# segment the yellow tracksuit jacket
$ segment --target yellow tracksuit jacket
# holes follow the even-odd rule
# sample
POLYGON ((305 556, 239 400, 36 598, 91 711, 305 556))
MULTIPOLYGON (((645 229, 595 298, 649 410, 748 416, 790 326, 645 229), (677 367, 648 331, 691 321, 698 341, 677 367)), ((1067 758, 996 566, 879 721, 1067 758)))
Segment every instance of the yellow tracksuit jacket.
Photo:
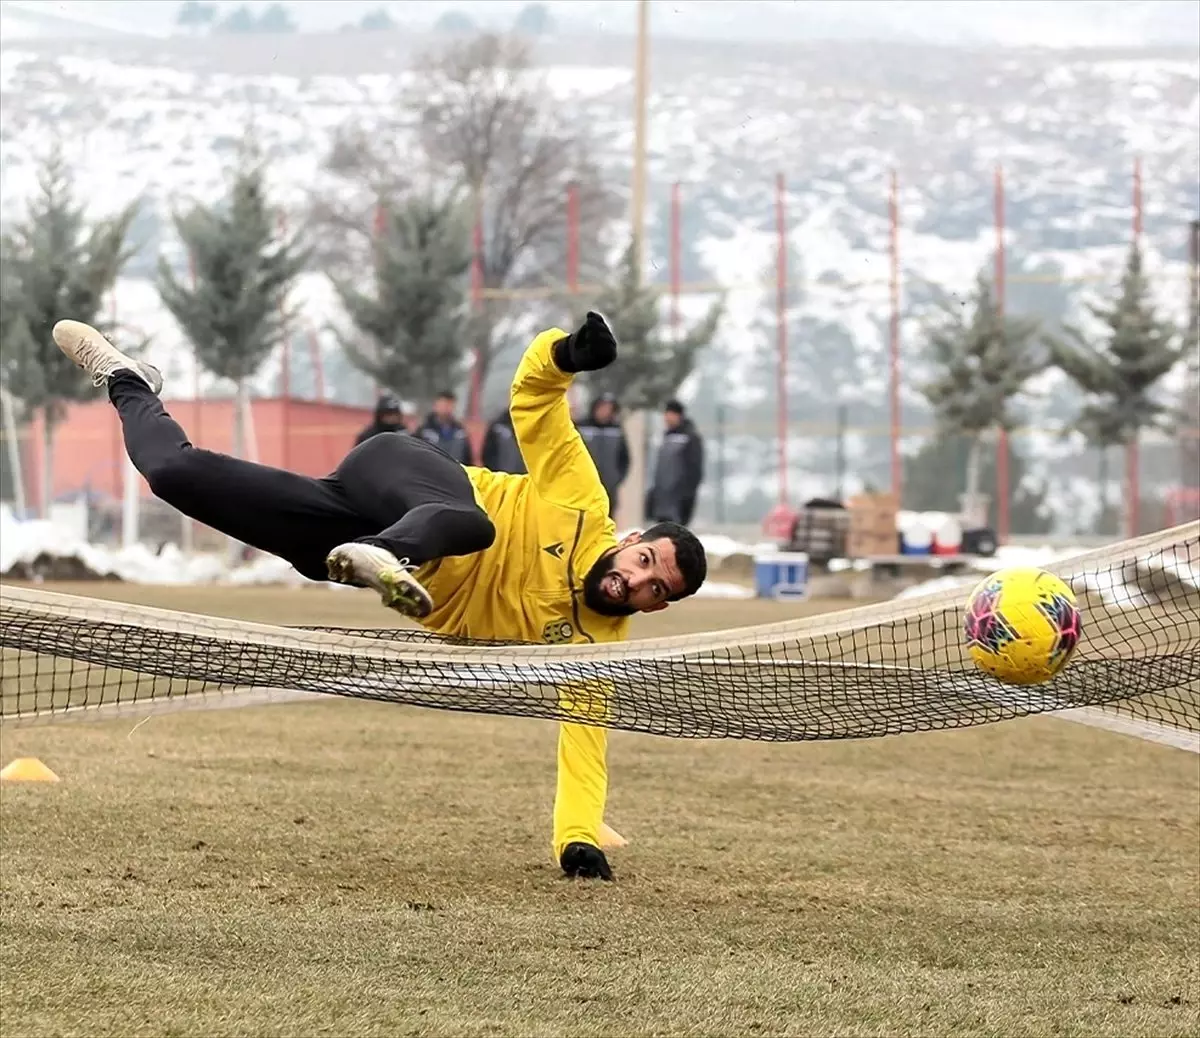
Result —
MULTIPOLYGON (((550 643, 613 642, 628 636, 629 619, 603 616, 588 609, 582 598, 582 580, 597 559, 617 546, 606 493, 589 454, 572 421, 566 394, 573 377, 556 368, 551 347, 568 333, 555 328, 540 333, 527 348, 511 387, 510 414, 528 475, 509 475, 467 466, 478 504, 487 512, 497 530, 494 545, 479 554, 436 560, 416 572, 436 603, 423 625, 439 633, 459 637, 550 643)), ((556 860, 568 843, 580 841, 598 845, 607 792, 606 731, 565 722, 560 726, 553 845, 556 860)), ((603 710, 602 696, 575 693, 579 710, 603 710)))

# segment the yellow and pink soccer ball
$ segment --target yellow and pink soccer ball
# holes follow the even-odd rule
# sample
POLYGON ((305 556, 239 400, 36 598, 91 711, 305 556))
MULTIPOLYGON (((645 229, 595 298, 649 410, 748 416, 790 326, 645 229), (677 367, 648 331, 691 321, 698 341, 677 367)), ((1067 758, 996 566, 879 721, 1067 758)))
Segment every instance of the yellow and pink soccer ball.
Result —
POLYGON ((1074 592, 1060 577, 1035 567, 1013 567, 996 571, 979 583, 971 593, 966 604, 964 631, 969 655, 981 670, 1008 684, 1031 685, 1048 681, 1060 673, 1073 656, 1081 636, 1082 620, 1074 592))

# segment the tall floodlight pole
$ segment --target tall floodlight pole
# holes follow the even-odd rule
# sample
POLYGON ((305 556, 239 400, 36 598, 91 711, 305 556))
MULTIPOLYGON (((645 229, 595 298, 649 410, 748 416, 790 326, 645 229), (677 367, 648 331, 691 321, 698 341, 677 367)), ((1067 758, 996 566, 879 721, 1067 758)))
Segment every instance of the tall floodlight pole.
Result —
POLYGON ((649 0, 638 0, 638 22, 636 42, 634 80, 635 94, 633 167, 630 216, 635 268, 640 283, 642 269, 644 217, 646 189, 646 115, 649 71, 648 64, 649 0))

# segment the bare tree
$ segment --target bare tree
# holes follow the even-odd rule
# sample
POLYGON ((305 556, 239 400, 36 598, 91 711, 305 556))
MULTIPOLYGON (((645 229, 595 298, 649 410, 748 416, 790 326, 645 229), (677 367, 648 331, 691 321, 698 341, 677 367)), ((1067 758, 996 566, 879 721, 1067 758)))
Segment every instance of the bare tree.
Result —
POLYGON ((477 352, 481 386, 493 367, 517 306, 527 315, 531 307, 557 320, 565 295, 538 305, 529 289, 564 286, 568 231, 567 197, 572 184, 577 202, 581 280, 588 280, 604 271, 606 258, 597 246, 620 204, 593 158, 600 144, 589 129, 573 123, 554 103, 541 76, 533 66, 527 41, 488 33, 468 39, 453 39, 417 60, 412 86, 401 91, 391 124, 365 131, 348 127, 339 138, 325 169, 334 179, 355 185, 354 193, 322 198, 312 214, 336 242, 334 263, 359 265, 368 254, 374 209, 381 198, 402 196, 415 183, 423 189, 447 175, 470 192, 481 225, 482 244, 478 274, 484 298, 471 324, 471 348, 477 352), (496 296, 512 292, 513 300, 496 296))
POLYGON ((409 173, 414 165, 411 153, 411 130, 397 133, 394 125, 385 133, 371 131, 356 123, 347 123, 336 130, 332 144, 322 166, 328 182, 315 184, 310 196, 309 220, 314 229, 312 261, 315 267, 341 277, 352 277, 369 268, 379 217, 389 205, 397 204, 413 188, 409 173))

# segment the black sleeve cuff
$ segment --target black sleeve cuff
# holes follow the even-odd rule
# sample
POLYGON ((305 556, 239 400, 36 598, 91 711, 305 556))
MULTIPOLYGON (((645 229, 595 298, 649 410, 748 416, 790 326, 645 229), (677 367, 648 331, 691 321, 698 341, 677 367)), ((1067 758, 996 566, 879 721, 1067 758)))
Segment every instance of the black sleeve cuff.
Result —
POLYGON ((568 336, 556 341, 552 348, 552 356, 555 364, 563 373, 574 374, 578 371, 571 362, 570 351, 570 337, 568 336))

